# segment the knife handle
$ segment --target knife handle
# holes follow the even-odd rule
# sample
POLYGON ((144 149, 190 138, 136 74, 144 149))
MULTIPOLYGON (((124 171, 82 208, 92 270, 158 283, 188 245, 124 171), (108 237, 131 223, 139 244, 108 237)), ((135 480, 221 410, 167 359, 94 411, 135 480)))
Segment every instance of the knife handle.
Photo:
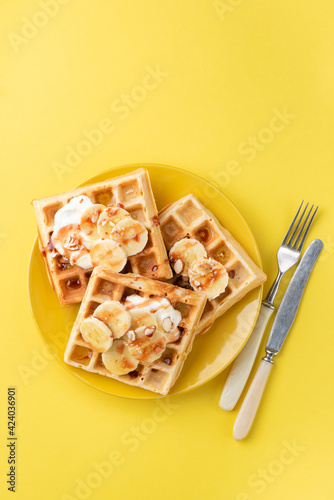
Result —
POLYGON ((257 355, 265 329, 274 310, 262 304, 258 318, 252 333, 245 346, 235 360, 228 375, 220 398, 219 405, 221 408, 227 411, 232 410, 236 404, 245 386, 257 355))
POLYGON ((233 436, 237 441, 246 437, 252 425, 260 403, 267 381, 273 365, 272 362, 262 359, 249 389, 244 400, 236 419, 233 430, 233 436))

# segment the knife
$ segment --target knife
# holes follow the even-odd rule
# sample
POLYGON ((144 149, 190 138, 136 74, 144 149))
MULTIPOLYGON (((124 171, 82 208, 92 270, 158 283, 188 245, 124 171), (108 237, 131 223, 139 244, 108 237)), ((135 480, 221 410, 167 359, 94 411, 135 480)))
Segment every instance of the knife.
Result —
POLYGON ((233 435, 236 440, 240 440, 247 436, 255 417, 270 373, 273 365, 273 359, 279 352, 295 318, 303 293, 312 270, 323 248, 323 242, 319 239, 315 239, 309 246, 305 252, 287 288, 273 323, 266 348, 266 355, 261 361, 258 369, 241 407, 235 422, 233 430, 233 435))

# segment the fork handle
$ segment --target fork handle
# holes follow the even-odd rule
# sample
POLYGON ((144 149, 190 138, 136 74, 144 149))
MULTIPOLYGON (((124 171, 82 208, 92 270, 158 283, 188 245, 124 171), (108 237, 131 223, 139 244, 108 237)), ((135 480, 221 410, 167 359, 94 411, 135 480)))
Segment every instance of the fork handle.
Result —
POLYGON ((262 359, 251 385, 247 393, 236 419, 233 429, 233 436, 237 441, 246 437, 252 425, 258 409, 265 387, 273 365, 273 363, 264 359, 262 359))
POLYGON ((256 324, 250 337, 245 346, 234 362, 228 375, 220 398, 219 405, 221 408, 227 411, 232 410, 236 404, 245 386, 252 368, 258 352, 264 332, 274 309, 262 304, 256 324))

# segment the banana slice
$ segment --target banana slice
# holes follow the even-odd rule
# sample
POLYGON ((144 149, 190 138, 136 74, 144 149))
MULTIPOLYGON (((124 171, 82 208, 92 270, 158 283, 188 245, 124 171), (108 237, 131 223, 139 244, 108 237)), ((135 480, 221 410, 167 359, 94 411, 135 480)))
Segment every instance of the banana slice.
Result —
POLYGON ((106 324, 113 334, 113 338, 117 339, 121 337, 130 329, 131 323, 131 317, 129 313, 122 304, 116 301, 107 301, 102 304, 95 309, 93 316, 97 318, 105 324, 106 324))
POLYGON ((125 210, 121 208, 116 206, 112 206, 104 209, 100 215, 97 222, 97 231, 101 238, 109 238, 113 229, 117 223, 128 218, 131 218, 129 213, 125 210))
POLYGON ((171 331, 168 335, 167 340, 168 343, 177 341, 180 337, 181 336, 181 332, 179 328, 176 327, 175 329, 171 331))
POLYGON ((91 259, 94 266, 103 266, 115 272, 120 272, 124 267, 127 261, 127 257, 123 249, 119 244, 112 240, 98 240, 98 242, 92 246, 90 253, 91 259))
POLYGON ((112 332, 103 322, 98 319, 93 317, 89 317, 82 322, 80 326, 80 331, 85 342, 93 349, 98 352, 104 352, 108 350, 111 346, 113 342, 112 332))
POLYGON ((111 238, 121 244, 128 256, 134 255, 142 251, 145 247, 148 240, 148 232, 144 225, 130 217, 131 218, 124 219, 117 223, 111 233, 111 238))
POLYGON ((151 334, 148 337, 147 333, 149 327, 137 329, 135 333, 136 337, 134 341, 128 342, 128 349, 131 355, 139 361, 151 363, 160 358, 166 347, 167 339, 165 335, 157 329, 151 334))
POLYGON ((150 312, 143 309, 130 309, 131 323, 131 329, 136 333, 145 333, 149 334, 154 332, 157 328, 157 320, 154 314, 150 312))
POLYGON ((77 252, 73 252, 70 258, 70 262, 72 265, 76 265, 84 269, 89 269, 93 267, 90 256, 89 252, 86 248, 82 248, 81 250, 77 252))
POLYGON ((203 245, 197 240, 193 238, 185 238, 176 242, 170 250, 169 255, 171 264, 176 274, 180 274, 183 276, 187 276, 189 267, 196 261, 204 257, 207 257, 207 253, 203 245))
POLYGON ((94 241, 100 238, 100 236, 97 230, 97 224, 100 214, 105 210, 105 206, 101 204, 95 204, 86 208, 82 214, 80 224, 81 229, 84 234, 85 245, 87 248, 91 247, 94 241))
POLYGON ((228 281, 228 274, 225 268, 222 264, 211 258, 202 258, 194 263, 189 270, 190 283, 195 291, 202 292, 210 299, 215 298, 225 291, 228 281))
POLYGON ((121 375, 126 374, 136 369, 138 365, 139 361, 133 357, 130 353, 128 348, 124 340, 120 339, 114 341, 112 347, 107 351, 102 354, 102 359, 103 363, 107 369, 113 374, 117 375, 121 375))

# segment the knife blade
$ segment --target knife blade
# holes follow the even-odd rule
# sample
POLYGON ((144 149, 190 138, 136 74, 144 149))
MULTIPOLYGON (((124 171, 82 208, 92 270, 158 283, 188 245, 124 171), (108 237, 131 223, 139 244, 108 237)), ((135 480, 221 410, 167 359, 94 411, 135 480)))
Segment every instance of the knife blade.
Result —
POLYGON ((299 305, 309 277, 314 266, 323 248, 323 243, 320 239, 316 239, 309 245, 302 258, 287 288, 273 323, 271 331, 267 343, 266 350, 275 355, 279 352, 296 316, 299 305))
POLYGON ((288 286, 275 318, 268 340, 266 348, 266 355, 261 361, 257 371, 240 409, 233 428, 233 435, 236 440, 240 440, 246 437, 251 427, 258 409, 263 393, 273 365, 273 358, 280 350, 294 321, 299 305, 309 277, 314 266, 323 248, 323 242, 318 239, 312 242, 305 252, 288 286))

